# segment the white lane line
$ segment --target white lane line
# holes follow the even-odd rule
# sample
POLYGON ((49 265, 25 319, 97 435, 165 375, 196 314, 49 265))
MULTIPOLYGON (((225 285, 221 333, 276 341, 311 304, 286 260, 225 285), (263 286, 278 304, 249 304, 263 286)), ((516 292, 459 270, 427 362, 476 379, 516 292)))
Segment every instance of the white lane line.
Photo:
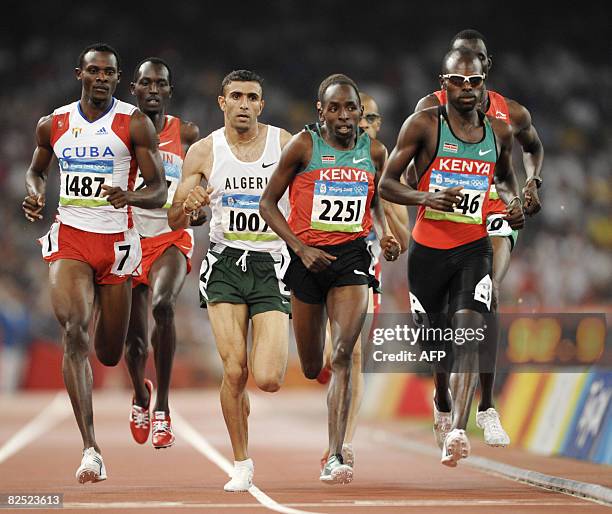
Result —
MULTIPOLYGON (((612 505, 612 489, 598 484, 577 481, 561 477, 546 474, 510 465, 488 458, 472 456, 462 463, 467 466, 488 474, 494 474, 504 479, 523 483, 527 485, 557 492, 592 502, 607 505, 612 505)), ((364 428, 363 429, 375 442, 382 442, 428 456, 440 458, 440 451, 432 446, 414 442, 402 436, 380 429, 364 428)))
POLYGON ((64 392, 59 392, 49 404, 7 441, 0 448, 0 464, 18 452, 68 416, 71 411, 69 403, 64 392))
MULTIPOLYGON (((176 432, 199 452, 215 464, 223 471, 229 475, 233 469, 233 464, 222 455, 197 431, 173 408, 173 426, 176 432)), ((271 498, 257 487, 253 484, 248 491, 254 498, 264 506, 273 511, 285 514, 322 514, 320 513, 303 511, 294 509, 278 503, 271 498)))
MULTIPOLYGON (((471 506, 475 507, 492 506, 573 506, 585 506, 584 502, 564 502, 512 499, 499 499, 497 500, 363 500, 347 501, 287 503, 284 507, 293 507, 310 508, 315 507, 332 508, 345 507, 349 508, 370 507, 458 507, 471 506)), ((71 502, 62 504, 64 509, 141 509, 186 508, 209 509, 266 508, 265 505, 249 503, 207 503, 164 501, 151 501, 147 502, 71 502)))

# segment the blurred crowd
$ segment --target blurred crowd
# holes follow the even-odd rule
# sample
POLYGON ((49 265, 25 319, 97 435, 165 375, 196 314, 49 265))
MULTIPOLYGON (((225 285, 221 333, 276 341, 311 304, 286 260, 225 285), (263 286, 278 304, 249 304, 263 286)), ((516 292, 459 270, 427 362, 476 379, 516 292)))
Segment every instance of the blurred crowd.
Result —
MULTIPOLYGON (((315 118, 316 91, 320 81, 331 72, 345 72, 377 101, 384 119, 380 138, 391 151, 400 126, 422 96, 438 88, 437 78, 442 57, 453 34, 464 28, 476 28, 485 34, 494 63, 487 85, 528 107, 545 149, 541 213, 529 219, 513 253, 510 269, 502 288, 502 305, 510 309, 570 309, 587 306, 597 308, 610 303, 612 288, 611 152, 612 101, 606 92, 612 91, 612 67, 609 60, 592 55, 582 42, 544 29, 538 42, 516 41, 506 36, 514 29, 490 30, 486 19, 465 24, 447 17, 435 18, 440 25, 426 33, 413 18, 409 22, 416 35, 409 38, 404 2, 389 2, 384 26, 375 17, 362 19, 359 37, 337 29, 336 21, 293 2, 274 2, 273 16, 204 16, 197 5, 186 2, 164 15, 165 26, 132 21, 143 15, 135 10, 113 19, 112 26, 98 27, 94 22, 98 13, 91 7, 82 6, 65 18, 49 7, 13 39, 9 30, 0 49, 0 75, 4 86, 0 95, 0 188, 2 192, 0 244, 0 346, 3 350, 0 383, 17 381, 9 356, 21 354, 32 340, 59 340, 59 329, 52 312, 47 289, 48 274, 35 239, 44 235, 52 221, 57 200, 58 172, 55 161, 50 170, 45 220, 34 225, 24 220, 20 206, 25 193, 24 176, 35 145, 34 130, 37 120, 57 107, 78 99, 81 90, 73 72, 81 47, 100 39, 116 47, 123 59, 123 79, 115 96, 132 103, 128 88, 135 64, 145 56, 160 55, 173 66, 175 88, 171 112, 199 125, 202 136, 223 124, 216 100, 223 76, 234 68, 252 68, 264 77, 265 108, 261 120, 295 132, 315 118), (64 30, 69 22, 76 30, 64 30), (184 30, 166 28, 186 26, 184 30)), ((188 279, 178 305, 179 354, 185 351, 206 368, 209 354, 201 346, 213 348, 207 317, 197 303, 197 271, 208 242, 206 225, 198 230, 193 272, 188 279)), ((384 308, 389 311, 408 310, 405 255, 396 263, 383 265, 384 308)), ((515 148, 519 183, 525 182, 519 151, 515 148)))

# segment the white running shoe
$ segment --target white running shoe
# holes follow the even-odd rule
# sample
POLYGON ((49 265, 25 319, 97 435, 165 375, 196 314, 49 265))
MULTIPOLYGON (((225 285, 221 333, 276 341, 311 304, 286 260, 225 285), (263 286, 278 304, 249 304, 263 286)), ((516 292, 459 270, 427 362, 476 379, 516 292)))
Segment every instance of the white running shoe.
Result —
POLYGON ((331 455, 328 459, 320 475, 320 481, 330 485, 335 484, 347 484, 353 481, 353 469, 348 465, 343 463, 341 455, 331 455))
POLYGON ((459 460, 468 457, 470 452, 470 443, 464 430, 460 429, 454 429, 448 433, 443 445, 441 463, 449 467, 456 467, 459 460))
POLYGON ((342 447, 342 456, 344 464, 348 465, 352 468, 354 468, 354 452, 352 443, 344 443, 342 447))
POLYGON ((433 429, 435 440, 439 448, 442 449, 446 438, 452 427, 452 412, 442 412, 438 411, 435 400, 435 391, 434 389, 433 410, 433 414, 434 418, 433 429))
POLYGON ((234 461, 234 468, 231 474, 231 480, 224 485, 224 490, 228 492, 246 492, 253 485, 252 481, 254 473, 254 464, 251 458, 241 461, 234 461))
POLYGON ((507 447, 510 443, 510 438, 503 428, 500 421, 499 415, 492 406, 488 410, 477 412, 476 419, 476 423, 478 427, 484 430, 484 437, 486 445, 497 447, 507 447))
POLYGON ((91 447, 84 450, 80 467, 76 470, 76 477, 79 483, 83 484, 89 482, 95 483, 106 480, 107 478, 106 470, 101 455, 92 447, 91 447))

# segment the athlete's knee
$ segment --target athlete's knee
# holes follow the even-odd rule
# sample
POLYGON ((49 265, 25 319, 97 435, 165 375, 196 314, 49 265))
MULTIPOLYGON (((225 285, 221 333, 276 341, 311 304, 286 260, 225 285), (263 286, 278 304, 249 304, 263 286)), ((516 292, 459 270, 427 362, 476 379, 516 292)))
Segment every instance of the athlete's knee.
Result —
POLYGON ((235 391, 241 391, 245 388, 248 376, 248 369, 246 363, 242 364, 234 361, 225 361, 224 364, 223 381, 226 386, 235 391))
POLYGON ((101 349, 97 347, 96 350, 96 355, 99 361, 105 366, 110 367, 114 367, 120 362, 122 354, 121 351, 114 351, 106 349, 101 349))
POLYGON ((352 351, 347 344, 339 343, 333 351, 332 354, 331 361, 332 369, 340 369, 338 368, 346 369, 350 367, 352 363, 352 351))
POLYGON ((272 393, 279 390, 283 382, 283 377, 279 374, 270 374, 263 376, 259 376, 254 373, 254 377, 257 387, 263 391, 272 393))
POLYGON ((311 380, 316 379, 319 375, 321 371, 322 367, 322 362, 317 363, 311 362, 304 363, 304 361, 301 365, 303 374, 307 379, 311 380))
POLYGON ((174 318, 175 306, 175 297, 169 294, 155 295, 152 301, 152 312, 155 320, 158 324, 170 321, 174 318))
POLYGON ((87 326, 79 322, 71 321, 66 320, 62 325, 65 335, 64 354, 70 357, 75 357, 85 355, 87 355, 89 348, 89 340, 87 326))
POLYGON ((128 336, 126 341, 125 354, 126 359, 133 362, 142 360, 146 358, 148 354, 147 341, 143 337, 139 335, 140 336, 128 336))

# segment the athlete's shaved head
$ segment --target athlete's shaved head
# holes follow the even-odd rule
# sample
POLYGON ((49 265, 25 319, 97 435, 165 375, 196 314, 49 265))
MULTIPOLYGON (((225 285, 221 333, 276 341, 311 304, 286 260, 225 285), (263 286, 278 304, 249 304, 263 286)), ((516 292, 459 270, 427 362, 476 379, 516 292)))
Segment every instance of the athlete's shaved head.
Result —
POLYGON ((89 45, 83 49, 79 55, 78 60, 78 68, 83 68, 84 59, 85 55, 91 51, 110 53, 114 55, 117 63, 117 69, 121 71, 121 60, 119 55, 115 49, 111 46, 105 43, 95 43, 89 45))
POLYGON ((449 48, 453 48, 454 45, 457 40, 481 40, 487 47, 487 42, 484 36, 478 31, 474 29, 464 29, 455 35, 452 39, 450 43, 449 48))
POLYGON ((233 82, 257 82, 260 86, 263 94, 263 78, 254 72, 247 70, 242 69, 240 70, 235 70, 226 75, 223 80, 221 86, 221 96, 225 96, 225 90, 226 86, 233 82))
POLYGON ((452 73, 455 65, 460 61, 475 61, 479 62, 476 73, 482 73, 483 69, 482 64, 477 53, 471 49, 466 47, 458 47, 460 48, 453 49, 447 52, 442 61, 442 74, 452 73))
POLYGON ((338 84, 347 85, 354 89, 359 98, 359 90, 356 84, 352 79, 347 76, 343 74, 332 74, 324 79, 321 83, 318 89, 318 101, 322 104, 325 93, 330 86, 338 84))
POLYGON ((171 69, 169 65, 166 61, 161 58, 157 57, 147 57, 138 63, 134 70, 133 82, 137 82, 139 78, 140 72, 141 67, 146 63, 151 63, 155 65, 163 66, 167 69, 168 73, 168 81, 171 86, 173 82, 172 79, 172 73, 171 69))

